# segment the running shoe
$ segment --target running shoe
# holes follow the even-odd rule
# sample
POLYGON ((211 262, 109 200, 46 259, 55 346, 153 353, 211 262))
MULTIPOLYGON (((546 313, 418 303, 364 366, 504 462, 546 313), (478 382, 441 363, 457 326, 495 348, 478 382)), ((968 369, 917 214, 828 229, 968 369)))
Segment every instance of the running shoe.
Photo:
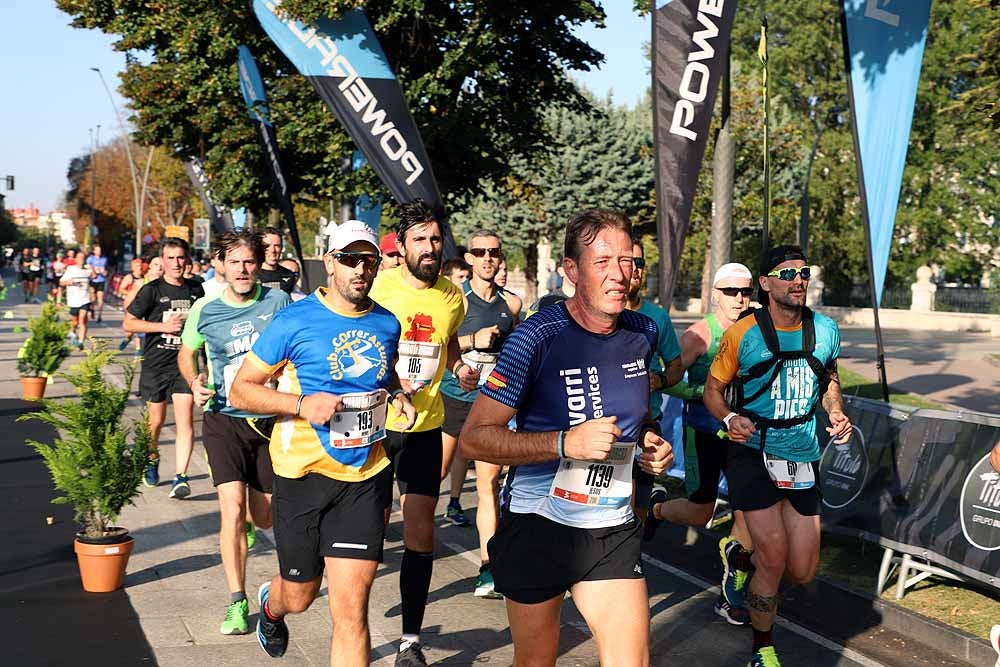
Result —
POLYGON ((726 600, 731 607, 745 608, 745 596, 748 577, 748 573, 737 569, 732 561, 731 557, 737 549, 742 549, 742 545, 735 539, 727 536, 721 539, 719 543, 719 549, 722 561, 723 571, 722 590, 726 600))
POLYGON ((645 543, 651 541, 655 536, 656 531, 663 520, 655 519, 654 506, 667 501, 667 493, 664 487, 660 486, 655 486, 652 491, 649 502, 646 517, 644 522, 642 539, 645 543))
POLYGON ((178 474, 174 478, 169 496, 171 498, 183 499, 189 496, 191 492, 187 476, 178 474))
POLYGON ((225 618, 220 627, 220 633, 224 635, 243 635, 249 633, 248 618, 248 601, 244 599, 239 601, 231 603, 227 608, 225 618))
POLYGON ((72 331, 69 335, 69 344, 72 346, 76 346, 78 343, 78 338, 76 333, 72 331))
POLYGON ((256 540, 256 532, 254 524, 251 522, 245 522, 245 531, 248 551, 254 547, 256 540))
POLYGON ((732 607, 726 600, 724 596, 720 594, 718 599, 714 606, 714 612, 718 615, 726 620, 730 624, 737 626, 746 626, 749 622, 749 615, 747 610, 743 608, 732 607))
POLYGON ((119 343, 118 347, 119 351, 124 351, 127 347, 130 341, 126 338, 119 343))
POLYGON ((260 610, 258 615, 257 630, 257 636, 260 646, 270 657, 277 658, 283 656, 287 649, 288 643, 288 628, 283 618, 276 621, 269 620, 264 610, 268 597, 270 582, 266 582, 259 587, 258 598, 260 610))
POLYGON ((397 654, 394 665, 397 667, 426 667, 428 664, 421 647, 420 643, 410 642, 397 654))
POLYGON ((158 471, 159 463, 159 457, 154 457, 150 456, 143 479, 145 486, 150 487, 156 487, 159 483, 159 475, 158 471))
POLYGON ((471 525, 471 523, 464 513, 458 501, 456 500, 451 500, 446 511, 446 519, 455 526, 462 527, 466 527, 471 525))
POLYGON ((754 653, 746 667, 781 667, 781 666, 773 646, 767 646, 761 648, 754 653))
POLYGON ((475 596, 486 599, 503 599, 503 595, 496 591, 493 576, 489 564, 485 564, 481 566, 479 574, 476 581, 475 596))

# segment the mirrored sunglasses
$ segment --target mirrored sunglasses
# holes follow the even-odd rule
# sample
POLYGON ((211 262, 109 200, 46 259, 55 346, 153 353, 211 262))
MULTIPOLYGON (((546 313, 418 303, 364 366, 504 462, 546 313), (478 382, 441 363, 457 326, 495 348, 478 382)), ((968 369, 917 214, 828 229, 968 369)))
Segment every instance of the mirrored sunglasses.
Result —
POLYGON ((796 268, 786 268, 769 272, 767 276, 772 277, 776 277, 783 281, 793 282, 797 274, 801 276, 802 280, 809 280, 811 274, 810 267, 806 266, 796 268))
POLYGON ((351 268, 355 268, 362 264, 365 271, 370 271, 375 269, 381 264, 381 256, 367 253, 334 252, 329 254, 340 263, 351 268))

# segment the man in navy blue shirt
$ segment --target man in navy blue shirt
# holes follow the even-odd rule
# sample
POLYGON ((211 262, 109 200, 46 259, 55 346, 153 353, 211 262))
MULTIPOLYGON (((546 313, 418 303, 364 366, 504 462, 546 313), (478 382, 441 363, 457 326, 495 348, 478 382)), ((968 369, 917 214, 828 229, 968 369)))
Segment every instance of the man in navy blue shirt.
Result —
POLYGON ((564 270, 577 289, 574 297, 541 310, 517 328, 505 343, 496 366, 478 395, 460 436, 461 453, 468 458, 511 466, 501 496, 502 514, 496 534, 489 544, 496 590, 507 598, 508 617, 518 660, 535 665, 554 665, 557 657, 561 603, 567 590, 595 635, 602 664, 648 665, 649 623, 648 597, 640 557, 640 528, 630 504, 634 455, 638 447, 640 469, 655 475, 669 468, 673 458, 670 444, 661 438, 649 412, 650 390, 649 367, 657 345, 658 327, 651 318, 625 309, 634 265, 630 223, 621 213, 591 209, 572 218, 566 227, 564 270), (514 417, 517 432, 506 427, 514 417))

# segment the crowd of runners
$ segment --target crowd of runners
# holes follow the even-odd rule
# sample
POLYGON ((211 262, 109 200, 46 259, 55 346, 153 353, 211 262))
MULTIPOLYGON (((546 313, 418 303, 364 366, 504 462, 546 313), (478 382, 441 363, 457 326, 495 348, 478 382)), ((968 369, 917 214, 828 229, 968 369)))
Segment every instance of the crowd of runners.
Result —
MULTIPOLYGON (((517 666, 556 664, 560 610, 567 592, 590 627, 603 665, 649 664, 649 603, 640 549, 663 522, 702 527, 712 520, 723 473, 734 514, 732 533, 719 543, 724 578, 715 610, 731 624, 752 626, 748 666, 778 666, 772 635, 781 581, 808 582, 817 570, 820 537, 815 410, 822 405, 836 443, 851 437, 837 376, 839 333, 835 322, 804 307, 810 267, 799 247, 782 245, 765 253, 756 276, 742 264, 726 264, 713 276, 713 311, 677 338, 668 312, 641 296, 647 272, 643 249, 622 213, 586 210, 567 221, 558 286, 529 308, 507 286, 501 237, 490 229, 472 232, 460 258, 442 263, 443 225, 420 200, 399 205, 397 230, 380 240, 366 224, 352 220, 336 227, 323 260, 328 282, 307 296, 297 290, 299 266, 285 264, 280 230, 229 232, 216 240, 208 275, 192 277, 189 247, 180 239, 165 239, 157 259, 134 263, 122 286, 127 334, 142 337, 141 392, 154 442, 144 482, 160 484, 157 444, 169 401, 176 417, 175 469, 168 494, 181 500, 191 493, 187 472, 194 444, 193 406, 204 409, 202 439, 221 509, 220 548, 228 593, 221 633, 251 633, 245 564, 258 527, 273 527, 279 567, 272 580, 259 583, 256 635, 267 655, 280 658, 289 643, 286 615, 304 612, 316 599, 325 573, 332 621, 331 665, 367 665, 371 649, 368 619, 369 593, 379 565, 396 483, 403 520, 404 549, 399 577, 401 621, 397 667, 427 665, 421 636, 434 562, 435 514, 443 481, 451 475, 446 521, 473 529, 459 501, 470 465, 475 467, 481 567, 472 595, 505 600, 517 666), (685 442, 667 442, 659 427, 664 393, 684 399, 685 442), (676 448, 685 451, 686 497, 669 500, 656 480, 671 467, 676 448)), ((62 275, 68 290, 82 290, 82 270, 62 275)))

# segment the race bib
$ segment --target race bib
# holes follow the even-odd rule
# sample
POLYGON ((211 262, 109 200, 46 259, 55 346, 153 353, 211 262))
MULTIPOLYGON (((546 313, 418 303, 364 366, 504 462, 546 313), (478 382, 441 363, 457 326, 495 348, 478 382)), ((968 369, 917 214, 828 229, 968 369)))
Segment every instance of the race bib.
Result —
POLYGON ((441 344, 437 343, 405 341, 401 340, 398 345, 398 360, 395 367, 398 377, 409 381, 415 391, 432 382, 438 370, 441 344))
POLYGON ((583 505, 592 505, 620 507, 627 503, 632 493, 632 467, 636 442, 620 442, 613 445, 607 460, 602 462, 583 461, 563 458, 559 462, 559 467, 550 489, 551 496, 583 505))
POLYGON ((810 462, 794 462, 763 452, 763 460, 768 473, 772 481, 777 488, 785 489, 802 490, 812 488, 815 484, 814 466, 810 462))
POLYGON ((341 395, 342 409, 333 415, 329 424, 331 446, 337 449, 365 447, 384 439, 388 402, 388 392, 382 389, 368 393, 352 393, 341 395))
POLYGON ((226 408, 231 406, 229 398, 232 385, 239 370, 245 359, 246 353, 233 359, 230 363, 223 367, 224 391, 226 399, 226 408))
POLYGON ((478 386, 483 386, 490 374, 495 369, 499 355, 498 353, 493 353, 471 350, 462 355, 462 361, 469 366, 479 372, 479 377, 478 386))
MULTIPOLYGON (((181 318, 181 325, 182 329, 189 313, 189 307, 182 309, 171 309, 163 311, 162 320, 164 323, 176 316, 181 318)), ((164 333, 162 336, 164 345, 180 347, 181 343, 180 334, 172 334, 164 333)))

